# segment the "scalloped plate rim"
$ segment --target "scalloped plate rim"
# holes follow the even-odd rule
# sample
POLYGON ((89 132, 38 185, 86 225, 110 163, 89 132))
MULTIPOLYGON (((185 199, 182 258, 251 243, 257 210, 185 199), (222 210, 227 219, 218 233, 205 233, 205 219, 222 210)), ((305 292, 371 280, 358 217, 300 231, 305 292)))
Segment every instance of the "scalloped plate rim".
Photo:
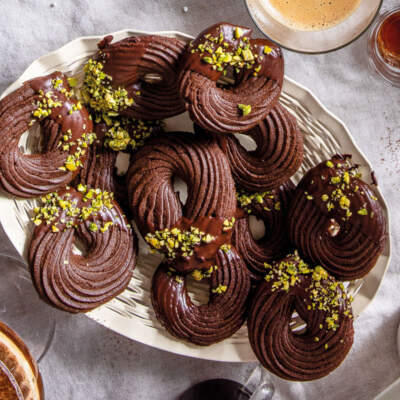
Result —
MULTIPOLYGON (((204 359, 229 362, 247 362, 256 360, 248 343, 241 342, 231 343, 224 341, 208 347, 201 347, 185 343, 167 335, 160 335, 157 330, 140 323, 137 318, 125 319, 121 324, 121 317, 107 306, 103 306, 86 314, 86 316, 101 324, 107 328, 119 333, 132 340, 160 349, 181 355, 204 359), (141 330, 141 338, 131 334, 137 329, 141 330)), ((292 79, 285 76, 284 88, 289 89, 290 93, 297 92, 297 96, 293 95, 298 101, 301 96, 301 104, 310 111, 313 116, 317 116, 318 121, 325 120, 324 125, 335 124, 342 130, 342 136, 347 139, 357 152, 357 156, 362 159, 363 163, 372 171, 372 165, 358 146, 344 122, 326 108, 312 91, 292 79)), ((179 37, 185 40, 192 40, 192 36, 175 30, 159 31, 155 32, 131 29, 125 29, 103 35, 95 35, 78 37, 59 48, 38 58, 29 65, 16 81, 7 87, 0 98, 2 98, 26 80, 25 76, 38 64, 46 65, 46 61, 56 56, 61 52, 87 41, 98 41, 108 35, 118 36, 135 35, 149 35, 153 34, 179 37)), ((387 259, 383 274, 371 297, 360 313, 371 303, 379 288, 390 263, 391 255, 390 214, 387 204, 378 186, 377 191, 387 216, 388 228, 387 259)), ((0 196, 0 204, 11 199, 6 196, 0 196)), ((14 242, 12 242, 6 229, 2 227, 15 248, 14 242)), ((4 217, 0 217, 1 224, 4 217)), ((112 301, 106 304, 112 305, 112 301)))

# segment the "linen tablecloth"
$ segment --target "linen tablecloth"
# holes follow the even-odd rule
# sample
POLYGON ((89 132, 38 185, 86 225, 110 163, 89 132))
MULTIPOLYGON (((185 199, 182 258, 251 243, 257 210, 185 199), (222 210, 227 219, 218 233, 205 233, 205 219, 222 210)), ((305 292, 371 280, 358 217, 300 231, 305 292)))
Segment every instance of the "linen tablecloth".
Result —
MULTIPOLYGON (((400 362, 396 344, 396 333, 400 318, 400 244, 400 120, 399 116, 400 90, 386 85, 371 73, 367 66, 366 47, 366 34, 361 39, 341 50, 325 55, 302 55, 285 51, 286 74, 312 90, 327 108, 344 121, 375 169, 379 184, 390 207, 392 223, 392 262, 375 300, 355 323, 355 342, 351 352, 341 367, 328 377, 312 383, 289 383, 274 379, 277 388, 276 399, 326 399, 371 399, 400 375, 400 362)), ((255 363, 239 364, 203 361, 163 352, 127 339, 107 330, 84 316, 73 316, 59 312, 55 339, 50 351, 40 365, 44 380, 47 399, 72 400, 124 399, 171 400, 192 384, 208 378, 223 377, 244 381, 255 363)), ((1 0, 0 5, 0 52, 1 56, 0 87, 1 92, 19 76, 33 60, 80 36, 106 33, 126 28, 149 30, 178 30, 194 35, 210 24, 223 20, 254 27, 242 0, 39 0, 1 0)), ((14 251, 2 231, 0 235, 1 250, 14 251)), ((398 4, 398 0, 386 0, 382 9, 388 9, 398 4)))

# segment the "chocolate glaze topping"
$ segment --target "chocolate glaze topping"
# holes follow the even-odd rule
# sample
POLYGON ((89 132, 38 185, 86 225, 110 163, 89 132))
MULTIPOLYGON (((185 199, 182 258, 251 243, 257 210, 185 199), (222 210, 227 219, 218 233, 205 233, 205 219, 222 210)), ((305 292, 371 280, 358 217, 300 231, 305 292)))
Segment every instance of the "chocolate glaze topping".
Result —
POLYGON ((319 263, 338 279, 343 280, 351 280, 360 278, 368 273, 374 266, 383 249, 387 237, 386 228, 386 221, 381 207, 370 185, 361 180, 355 168, 350 162, 351 156, 344 156, 336 155, 330 160, 321 163, 309 171, 303 178, 296 189, 290 208, 288 217, 290 238, 304 255, 315 263, 319 263))
POLYGON ((191 301, 187 291, 185 277, 170 270, 168 264, 161 264, 153 277, 152 290, 152 302, 157 317, 169 333, 181 339, 200 345, 209 345, 220 341, 232 335, 242 326, 246 318, 247 300, 250 288, 250 280, 243 262, 233 247, 229 251, 218 250, 216 260, 217 269, 212 273, 210 280, 210 299, 208 304, 197 306, 191 301))
MULTIPOLYGON (((234 184, 227 160, 215 141, 205 138, 197 138, 192 133, 168 133, 161 137, 151 139, 134 155, 127 177, 127 183, 131 209, 138 228, 143 237, 162 231, 166 234, 174 228, 188 230, 189 226, 200 227, 203 232, 214 237, 213 244, 201 244, 202 250, 196 250, 195 258, 205 258, 204 268, 209 267, 211 262, 209 254, 210 249, 215 249, 215 244, 220 243, 221 229, 225 220, 231 221, 235 214, 236 204, 234 184), (173 185, 173 177, 180 177, 187 185, 188 197, 184 206, 180 201, 179 194, 175 192, 173 185)), ((185 270, 197 268, 198 260, 194 263, 189 262, 177 263, 176 267, 185 270)), ((224 230, 223 240, 230 241, 224 230)))
POLYGON ((105 134, 107 126, 103 123, 93 125, 97 139, 88 151, 87 158, 79 174, 78 182, 88 186, 90 188, 98 188, 104 191, 104 190, 115 193, 115 164, 118 153, 109 149, 104 146, 105 134))
MULTIPOLYGON (((137 250, 137 242, 133 232, 127 224, 125 217, 115 201, 111 201, 111 205, 107 207, 102 206, 99 211, 93 213, 85 219, 81 219, 78 215, 69 215, 70 208, 60 209, 56 217, 51 224, 43 223, 35 228, 29 251, 29 262, 31 266, 33 279, 40 296, 53 305, 63 310, 75 313, 88 311, 110 300, 124 290, 130 281, 135 265, 137 250), (74 243, 77 238, 83 243, 86 249, 85 255, 75 254, 73 249, 74 243)), ((80 209, 89 208, 92 200, 85 200, 84 195, 72 189, 56 193, 59 199, 73 203, 80 209)))
MULTIPOLYGON (((296 120, 282 105, 277 104, 262 122, 248 132, 244 132, 254 140, 257 146, 256 150, 248 151, 242 146, 237 138, 231 135, 223 135, 217 134, 213 135, 228 158, 234 180, 239 187, 250 192, 257 192, 275 189, 290 178, 299 168, 303 159, 303 139, 296 120)), ((204 130, 195 125, 195 131, 200 134, 204 134, 204 130)))
POLYGON ((136 118, 151 119, 162 119, 182 113, 184 109, 184 105, 179 95, 177 83, 177 68, 181 54, 185 46, 184 42, 176 39, 160 36, 150 35, 148 36, 129 37, 111 45, 113 37, 109 35, 99 43, 99 52, 96 57, 104 66, 104 72, 113 78, 111 83, 114 88, 122 87, 126 89, 130 98, 134 100, 133 104, 125 110, 121 110, 121 114, 136 118), (155 83, 147 83, 145 77, 149 74, 154 74, 162 78, 161 82, 155 83))
POLYGON ((285 255, 290 248, 287 232, 286 223, 287 211, 293 192, 295 186, 292 182, 288 181, 277 189, 261 193, 250 195, 242 192, 238 193, 239 202, 239 206, 245 212, 246 216, 238 220, 234 227, 232 241, 246 265, 253 280, 260 280, 264 278, 266 271, 264 263, 281 258, 285 255), (264 222, 265 228, 265 233, 262 238, 255 240, 250 230, 249 219, 249 215, 253 215, 264 222))
POLYGON ((206 29, 191 43, 187 47, 182 59, 179 78, 180 92, 192 119, 205 129, 220 133, 237 133, 249 130, 262 120, 274 106, 278 100, 282 88, 284 64, 281 49, 266 39, 250 39, 251 30, 245 27, 235 26, 228 23, 220 23, 206 29), (235 83, 232 87, 221 88, 217 83, 220 78, 232 72, 235 83), (242 113, 240 107, 244 105, 249 107, 250 112, 242 113))
POLYGON ((248 320, 248 328, 250 343, 257 357, 264 367, 273 373, 284 379, 300 381, 307 381, 317 379, 327 375, 340 365, 348 353, 353 343, 353 322, 350 303, 345 294, 343 286, 337 282, 320 267, 312 269, 299 258, 297 254, 292 254, 268 267, 266 279, 258 288, 253 300, 248 320), (305 331, 294 331, 291 327, 292 315, 295 310, 306 324, 305 331))
POLYGON ((87 111, 76 99, 72 98, 66 77, 59 71, 52 74, 25 82, 23 86, 0 101, 0 185, 1 189, 12 195, 27 198, 38 196, 64 187, 77 175, 80 166, 85 157, 85 149, 82 143, 90 144, 90 135, 92 131, 92 124, 87 111), (45 148, 43 154, 22 154, 18 145, 21 136, 35 121, 40 121, 43 127, 45 148))

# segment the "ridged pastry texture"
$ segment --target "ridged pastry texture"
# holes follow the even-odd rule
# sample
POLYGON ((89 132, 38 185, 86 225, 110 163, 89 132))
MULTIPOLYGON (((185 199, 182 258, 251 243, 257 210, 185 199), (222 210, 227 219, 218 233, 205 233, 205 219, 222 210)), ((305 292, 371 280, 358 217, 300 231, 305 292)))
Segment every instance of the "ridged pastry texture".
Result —
POLYGON ((29 251, 29 259, 34 283, 41 297, 58 308, 74 313, 88 311, 105 303, 123 291, 131 279, 137 255, 137 241, 118 205, 109 193, 94 189, 90 190, 78 185, 79 192, 73 189, 47 195, 43 207, 37 209, 34 221, 37 226, 34 231, 29 251), (84 246, 83 254, 79 255, 74 252, 74 245, 78 239, 84 246))
POLYGON ((180 94, 193 121, 205 129, 213 132, 224 133, 239 133, 247 131, 263 120, 277 102, 282 89, 284 65, 282 53, 280 48, 268 40, 264 39, 251 39, 251 30, 245 27, 235 26, 228 23, 220 23, 206 29, 192 42, 188 45, 182 59, 179 77, 180 94), (221 85, 217 82, 232 75, 233 84, 221 85))
POLYGON ((85 156, 85 146, 92 143, 92 124, 87 111, 73 96, 65 76, 58 71, 51 74, 25 82, 22 87, 11 93, 0 101, 0 186, 2 190, 12 195, 25 198, 39 196, 64 187, 76 176, 85 156), (37 122, 41 122, 44 136, 44 151, 39 154, 23 154, 19 148, 19 141, 23 133, 28 130, 31 125, 37 122))
POLYGON ((234 185, 227 160, 215 141, 205 138, 200 140, 191 133, 181 132, 175 132, 149 140, 133 157, 127 177, 128 191, 130 199, 131 208, 140 232, 145 236, 148 232, 170 228, 183 216, 190 220, 203 216, 223 217, 228 218, 234 216, 236 209, 236 201, 234 185), (173 177, 179 177, 186 183, 188 196, 184 205, 180 202, 179 194, 175 192, 173 184, 173 177))
POLYGON ((311 268, 294 253, 277 262, 267 266, 267 274, 264 282, 260 284, 254 296, 248 320, 248 329, 250 343, 257 357, 263 366, 273 373, 284 379, 299 381, 308 381, 321 378, 327 375, 340 365, 350 350, 353 342, 354 331, 350 300, 346 295, 343 285, 337 282, 321 267, 311 268), (292 315, 296 311, 307 326, 301 331, 291 330, 292 315))
POLYGON ((149 138, 159 135, 163 130, 162 124, 158 121, 146 121, 121 118, 117 118, 110 121, 111 127, 103 122, 95 123, 94 128, 97 140, 87 151, 87 157, 77 179, 77 183, 85 184, 90 188, 97 188, 114 193, 116 199, 126 215, 129 217, 130 213, 127 189, 125 182, 125 174, 119 175, 116 164, 118 155, 120 151, 132 153, 136 152, 149 138), (119 139, 122 131, 126 134, 123 139, 119 139), (111 134, 115 137, 110 138, 111 134))
POLYGON ((101 124, 95 124, 94 129, 96 134, 97 140, 88 150, 88 154, 84 164, 79 174, 78 182, 91 188, 98 188, 103 191, 107 191, 115 193, 115 164, 118 154, 118 153, 104 146, 105 136, 107 129, 105 124, 99 123, 101 124))
POLYGON ((267 191, 276 188, 285 182, 296 173, 303 161, 303 139, 295 118, 282 106, 277 104, 263 121, 249 131, 244 133, 252 138, 257 146, 255 150, 249 151, 241 145, 238 139, 231 135, 215 135, 230 164, 233 177, 237 185, 244 190, 251 192, 267 191))
POLYGON ((111 83, 114 89, 122 88, 126 90, 129 97, 133 102, 130 106, 120 110, 121 115, 125 115, 130 117, 149 120, 169 118, 185 111, 184 105, 179 95, 177 80, 177 69, 181 55, 185 47, 185 43, 175 38, 154 35, 130 37, 111 44, 113 37, 109 35, 99 43, 99 50, 96 59, 103 64, 103 72, 112 78, 111 83), (155 76, 159 80, 154 80, 155 76))
POLYGON ((210 280, 210 298, 208 303, 198 306, 193 303, 187 292, 185 277, 170 269, 174 265, 160 264, 153 278, 151 292, 153 306, 157 317, 169 333, 181 339, 203 346, 210 345, 230 337, 234 333, 242 326, 246 318, 248 296, 250 288, 250 280, 243 262, 233 247, 229 249, 217 251, 216 264, 217 268, 213 271, 210 280))
MULTIPOLYGON (((205 138, 198 139, 193 133, 167 133, 167 134, 150 140, 134 155, 127 176, 127 182, 131 211, 140 232, 144 238, 148 234, 171 235, 178 237, 174 233, 178 228, 182 232, 188 232, 189 247, 193 243, 192 239, 204 237, 204 249, 217 244, 213 254, 221 244, 229 242, 230 238, 223 237, 232 226, 225 228, 225 223, 232 223, 236 210, 235 188, 227 160, 215 141, 205 138), (174 178, 180 178, 186 183, 188 196, 184 206, 175 190, 173 184, 174 178)), ((207 250, 207 259, 212 264, 212 254, 207 250)), ((181 267, 186 270, 197 266, 189 264, 181 267)), ((180 264, 175 260, 176 267, 180 269, 180 264)), ((206 254, 202 253, 198 257, 203 258, 206 254)), ((209 263, 203 267, 209 267, 209 263)))
POLYGON ((350 156, 342 156, 336 155, 332 159, 325 161, 308 171, 299 184, 296 190, 290 206, 288 218, 288 228, 291 240, 304 256, 316 263, 320 264, 339 280, 353 280, 365 276, 374 266, 384 247, 387 236, 385 216, 372 187, 360 179, 360 175, 350 161, 350 156))
POLYGON ((237 193, 239 207, 244 211, 245 217, 237 220, 233 230, 232 242, 245 263, 253 280, 260 280, 264 278, 266 271, 264 263, 279 259, 286 255, 290 247, 287 231, 286 220, 289 204, 295 187, 293 183, 288 181, 277 189, 265 192, 249 194, 244 192, 237 193), (260 238, 255 240, 250 229, 249 217, 253 215, 264 223, 265 227, 265 234, 260 238))

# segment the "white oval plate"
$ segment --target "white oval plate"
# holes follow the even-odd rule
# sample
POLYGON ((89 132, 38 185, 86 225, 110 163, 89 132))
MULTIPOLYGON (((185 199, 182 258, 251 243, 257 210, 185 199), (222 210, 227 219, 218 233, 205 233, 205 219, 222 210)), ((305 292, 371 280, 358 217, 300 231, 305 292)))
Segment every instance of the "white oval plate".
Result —
MULTIPOLYGON (((128 288, 119 296, 108 303, 87 314, 88 317, 117 332, 142 343, 175 353, 205 359, 234 362, 256 360, 248 341, 246 327, 242 327, 234 336, 210 347, 200 347, 180 341, 167 334, 155 318, 151 305, 149 292, 152 275, 161 258, 157 255, 149 254, 146 246, 141 239, 138 264, 128 288)), ((293 179, 296 183, 304 172, 319 162, 339 152, 352 154, 354 162, 358 163, 365 179, 369 180, 372 169, 368 161, 354 142, 350 133, 343 123, 327 110, 323 106, 310 91, 289 78, 285 78, 281 101, 297 118, 304 135, 305 155, 303 166, 293 179)), ((104 36, 93 36, 76 39, 58 50, 34 61, 16 82, 3 93, 2 97, 19 87, 26 80, 49 73, 56 70, 82 77, 82 66, 97 49, 97 44, 104 36)), ((9 238, 19 253, 26 260, 33 224, 30 220, 31 213, 35 200, 17 200, 1 195, 0 200, 0 220, 9 238)), ((389 263, 390 255, 390 239, 386 246, 375 267, 365 278, 349 284, 349 289, 355 298, 353 305, 354 313, 357 317, 372 300, 378 289, 389 263)), ((192 125, 187 113, 167 120, 167 130, 192 130, 192 125)), ((112 34, 116 41, 132 35, 146 35, 151 33, 131 30, 124 30, 112 34)), ((203 284, 193 283, 193 298, 200 300, 204 298, 205 290, 203 284)), ((179 32, 168 31, 154 33, 188 41, 192 37, 179 32)), ((385 202, 377 187, 376 193, 389 222, 389 213, 385 202)), ((27 142, 20 144, 27 149, 32 149, 32 134, 27 142)))

